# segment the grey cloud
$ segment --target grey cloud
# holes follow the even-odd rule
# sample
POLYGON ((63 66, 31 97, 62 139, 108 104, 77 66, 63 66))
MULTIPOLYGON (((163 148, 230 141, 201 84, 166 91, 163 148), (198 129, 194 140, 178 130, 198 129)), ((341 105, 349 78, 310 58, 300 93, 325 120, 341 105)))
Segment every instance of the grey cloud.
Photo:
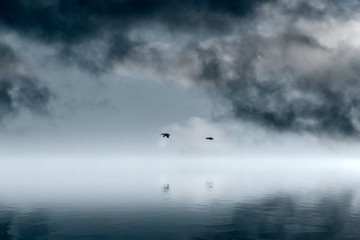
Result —
POLYGON ((145 0, 108 0, 102 1, 98 0, 92 1, 77 0, 63 1, 56 0, 50 1, 45 1, 5 0, 0 3, 0 22, 6 27, 17 32, 31 36, 45 42, 55 42, 74 43, 95 37, 105 31, 112 31, 118 29, 123 32, 137 24, 157 22, 171 27, 175 27, 179 30, 186 30, 197 31, 203 29, 211 31, 215 31, 214 27, 218 27, 217 31, 221 31, 227 26, 228 20, 225 16, 240 18, 253 13, 258 5, 268 2, 274 2, 270 0, 223 1, 215 0, 198 1, 186 0, 180 2, 173 0, 157 0, 153 1, 145 0))
POLYGON ((10 46, 3 44, 1 44, 0 47, 0 53, 2 57, 1 59, 0 66, 2 69, 6 64, 10 63, 13 63, 17 61, 17 59, 14 52, 10 46))
POLYGON ((232 109, 233 116, 240 120, 248 121, 266 128, 282 132, 308 132, 316 134, 326 134, 336 136, 358 136, 360 128, 359 120, 360 114, 359 108, 360 96, 359 65, 356 57, 358 53, 349 51, 341 45, 333 49, 323 45, 312 33, 301 31, 295 23, 288 27, 273 36, 267 36, 255 31, 244 32, 242 36, 235 36, 229 39, 220 37, 201 42, 189 44, 179 52, 174 52, 172 57, 167 57, 164 49, 154 47, 152 61, 143 60, 152 56, 145 45, 134 47, 130 52, 126 52, 120 62, 127 62, 146 68, 155 69, 172 77, 180 76, 190 79, 200 87, 204 87, 214 94, 219 95, 227 100, 232 109))
POLYGON ((127 58, 132 50, 137 47, 142 45, 145 43, 138 41, 134 41, 130 40, 127 36, 125 36, 122 34, 115 34, 110 41, 109 49, 107 55, 107 60, 110 62, 116 61, 117 62, 121 62, 127 58))
POLYGON ((356 14, 360 7, 360 2, 351 0, 344 2, 333 0, 321 0, 317 1, 296 1, 295 7, 291 1, 282 1, 286 4, 283 4, 284 10, 295 17, 302 17, 306 16, 308 18, 316 20, 322 19, 327 17, 332 16, 340 18, 347 19, 351 18, 354 14, 356 14))
POLYGON ((104 72, 108 70, 107 64, 109 63, 107 56, 98 56, 92 48, 92 40, 105 41, 108 45, 103 54, 109 52, 108 57, 119 60, 137 44, 137 40, 128 37, 130 31, 140 26, 151 27, 155 25, 161 25, 169 31, 194 34, 201 34, 216 35, 231 32, 234 26, 233 21, 237 19, 242 19, 254 13, 257 7, 272 0, 221 1, 217 0, 196 1, 190 0, 181 1, 169 0, 157 0, 153 1, 145 0, 124 0, 87 1, 79 0, 61 1, 57 0, 45 1, 5 0, 0 3, 0 27, 18 34, 23 37, 44 43, 51 46, 56 46, 59 51, 59 56, 63 63, 71 62, 86 70, 96 73, 104 72), (81 48, 88 48, 85 50, 77 50, 81 48))
POLYGON ((33 112, 40 113, 45 113, 49 102, 52 96, 53 96, 50 90, 46 87, 41 85, 38 80, 23 73, 21 68, 22 64, 19 58, 14 51, 9 45, 0 42, 0 93, 0 119, 6 116, 17 114, 22 109, 27 109, 33 112))
POLYGON ((3 72, 9 72, 16 71, 17 66, 19 62, 19 60, 16 55, 12 48, 8 45, 0 42, 0 70, 3 72))
MULTIPOLYGON (((339 72, 346 69, 337 66, 336 61, 330 62, 328 66, 319 68, 301 70, 308 53, 316 51, 323 52, 325 59, 328 55, 335 58, 343 56, 330 52, 311 37, 302 35, 298 36, 284 34, 271 39, 258 35, 248 36, 234 43, 225 43, 220 41, 213 46, 205 49, 201 47, 195 48, 200 65, 199 71, 195 79, 199 84, 204 84, 219 93, 230 102, 235 117, 279 131, 307 132, 346 135, 356 135, 360 132, 357 125, 360 96, 358 88, 360 83, 358 71, 353 71, 347 75, 340 76, 339 72), (224 44, 233 46, 229 52, 224 51, 224 44), (232 56, 231 62, 227 62, 223 57, 227 54, 232 56), (299 58, 301 62, 293 62, 294 58, 299 58), (279 51, 273 55, 272 51, 279 51)), ((345 56, 353 64, 356 70, 360 67, 355 60, 351 61, 349 56, 345 56)))
MULTIPOLYGON (((305 29, 304 24, 327 24, 329 19, 343 23, 355 16, 355 12, 360 7, 356 0, 343 3, 333 0, 306 1, 270 0, 244 1, 180 1, 118 1, 114 0, 100 1, 33 1, 31 5, 26 1, 16 0, 0 2, 0 20, 2 27, 50 46, 58 47, 60 59, 66 64, 78 66, 91 72, 100 73, 112 70, 114 66, 136 66, 138 70, 149 68, 163 76, 186 78, 197 84, 226 99, 231 107, 234 116, 242 121, 248 121, 272 130, 348 136, 355 136, 359 134, 360 126, 359 95, 359 52, 347 50, 348 46, 344 43, 332 48, 320 41, 316 29, 305 29), (181 50, 167 49, 154 45, 146 38, 141 39, 131 36, 132 30, 147 28, 151 29, 159 24, 161 31, 187 35, 189 43, 181 50), (274 22, 278 17, 280 24, 274 22), (103 41, 103 45, 95 45, 103 41)), ((31 109, 44 108, 51 97, 50 91, 41 87, 31 78, 16 73, 15 77, 11 74, 3 78, 1 88, 3 108, 11 112, 15 102, 20 106, 31 109), (12 82, 8 78, 18 79, 12 82)), ((0 62, 11 65, 1 70, 15 68, 19 62, 11 50, 1 47, 0 52, 4 52, 0 62)))

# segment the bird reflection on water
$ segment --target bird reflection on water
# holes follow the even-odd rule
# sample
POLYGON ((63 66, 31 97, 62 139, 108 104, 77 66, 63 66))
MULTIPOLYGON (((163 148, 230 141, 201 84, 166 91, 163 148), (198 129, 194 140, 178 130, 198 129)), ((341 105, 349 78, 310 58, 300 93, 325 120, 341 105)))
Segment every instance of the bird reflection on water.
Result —
POLYGON ((169 193, 170 189, 170 185, 168 184, 164 184, 162 188, 162 192, 165 193, 169 193))
POLYGON ((212 192, 214 186, 213 183, 214 182, 208 181, 206 183, 207 188, 209 192, 212 192))
POLYGON ((165 200, 169 200, 170 194, 170 184, 166 183, 167 184, 163 184, 162 188, 163 198, 165 200))

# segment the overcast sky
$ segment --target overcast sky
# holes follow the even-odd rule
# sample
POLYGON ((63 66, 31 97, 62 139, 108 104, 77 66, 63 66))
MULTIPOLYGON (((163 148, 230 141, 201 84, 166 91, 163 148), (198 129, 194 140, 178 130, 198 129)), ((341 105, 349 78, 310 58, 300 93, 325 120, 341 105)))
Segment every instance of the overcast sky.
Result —
POLYGON ((6 0, 0 2, 0 140, 1 158, 17 160, 53 158, 90 159, 111 159, 184 157, 247 158, 294 158, 305 155, 311 159, 357 159, 360 128, 360 4, 356 1, 316 0, 310 2, 301 0, 244 0, 240 1, 194 0, 96 0, 92 1, 78 0, 63 1, 57 0, 6 0), (170 139, 161 139, 161 132, 171 133, 170 139), (214 141, 206 141, 204 137, 215 137, 214 141))

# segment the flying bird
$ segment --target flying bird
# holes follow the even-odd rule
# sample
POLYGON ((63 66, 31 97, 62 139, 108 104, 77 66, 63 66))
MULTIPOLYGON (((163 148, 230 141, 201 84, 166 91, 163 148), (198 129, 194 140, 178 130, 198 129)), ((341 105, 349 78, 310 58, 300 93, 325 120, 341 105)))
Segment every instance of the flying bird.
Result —
POLYGON ((207 140, 214 140, 214 138, 212 137, 206 137, 207 140))
POLYGON ((160 134, 164 137, 169 138, 170 136, 170 134, 166 133, 164 133, 160 134))

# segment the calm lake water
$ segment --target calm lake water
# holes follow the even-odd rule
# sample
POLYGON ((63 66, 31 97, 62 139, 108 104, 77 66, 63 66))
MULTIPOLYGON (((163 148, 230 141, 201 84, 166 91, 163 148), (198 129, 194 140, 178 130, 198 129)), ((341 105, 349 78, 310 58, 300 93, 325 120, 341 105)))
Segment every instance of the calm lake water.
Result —
POLYGON ((149 240, 174 239, 185 240, 216 239, 252 239, 333 240, 360 239, 360 176, 356 169, 346 168, 339 170, 334 168, 325 170, 303 169, 299 170, 279 169, 281 170, 268 169, 216 170, 201 172, 184 169, 180 171, 153 171, 147 174, 133 170, 118 174, 114 171, 104 169, 96 171, 62 173, 56 176, 55 170, 42 176, 38 174, 30 175, 23 174, 14 176, 14 172, 2 178, 0 206, 0 240, 42 240, 48 239, 59 240, 72 239, 80 240, 145 239, 149 240))

